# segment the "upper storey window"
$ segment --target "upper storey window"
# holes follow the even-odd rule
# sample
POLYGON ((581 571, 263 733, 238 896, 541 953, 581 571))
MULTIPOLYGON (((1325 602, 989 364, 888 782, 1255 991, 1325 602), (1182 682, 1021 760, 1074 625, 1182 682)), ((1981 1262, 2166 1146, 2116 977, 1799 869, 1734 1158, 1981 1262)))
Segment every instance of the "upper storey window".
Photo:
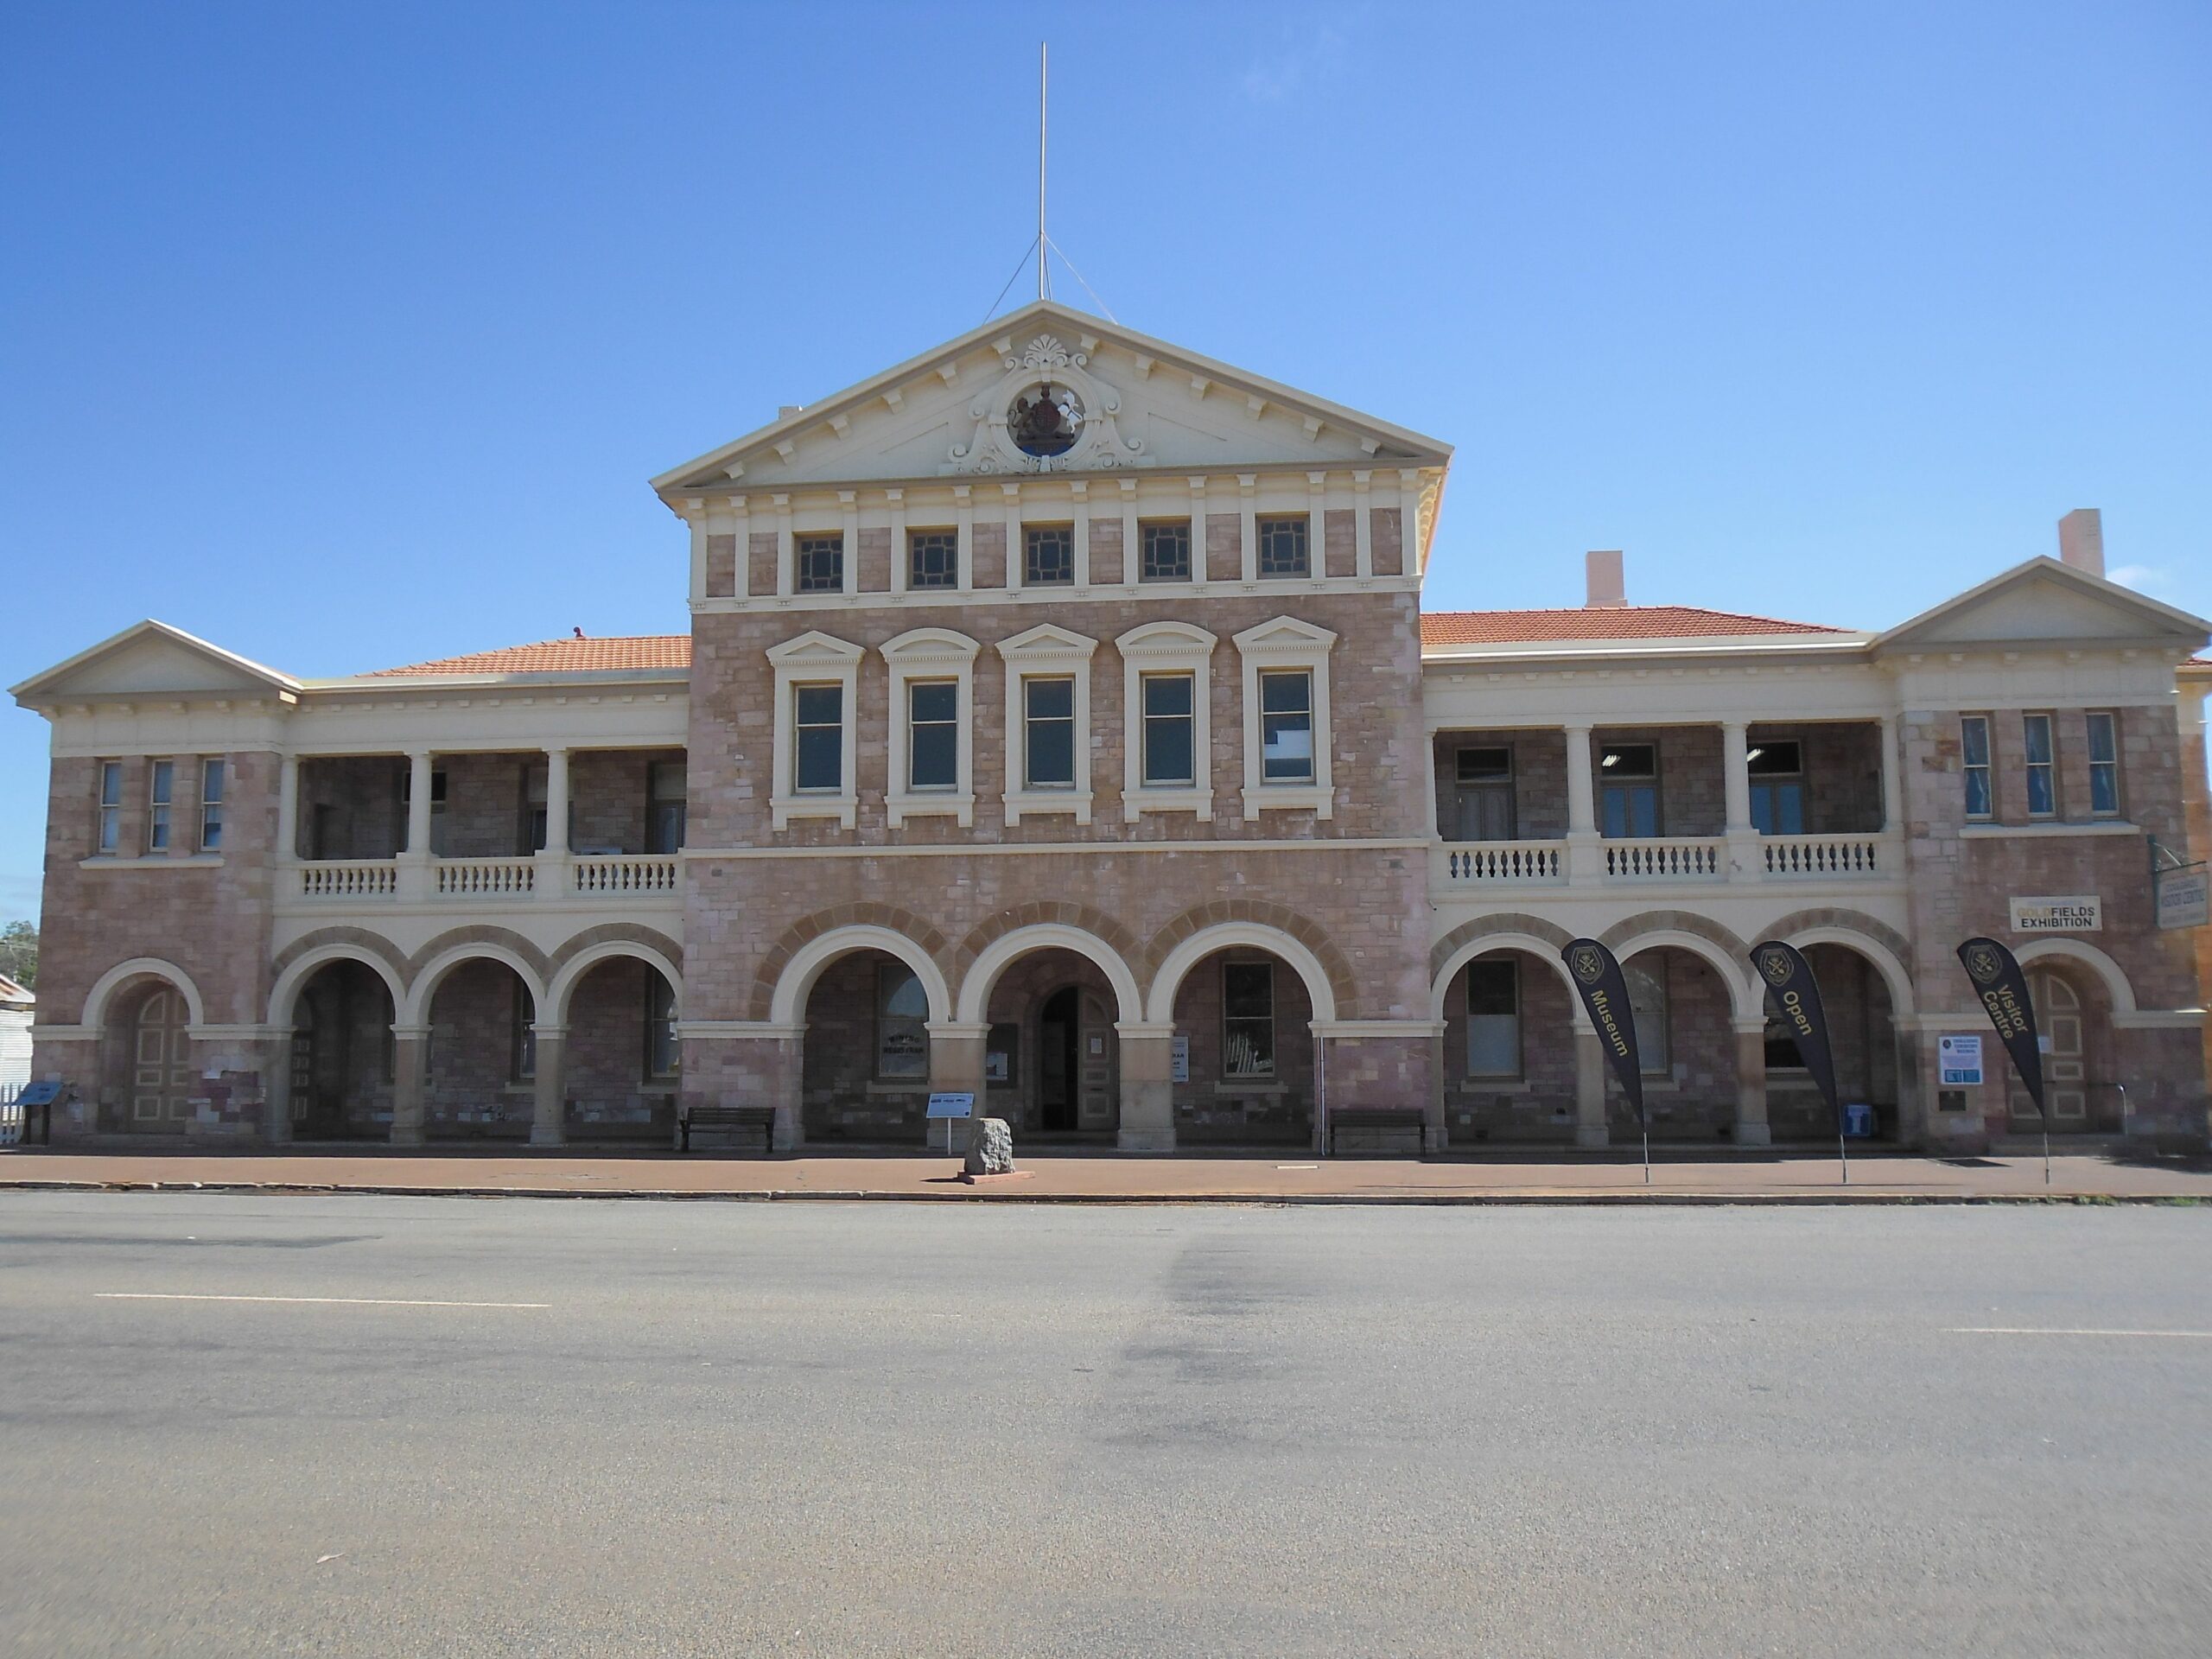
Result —
POLYGON ((1192 574, 1192 529, 1189 520, 1145 522, 1140 527, 1141 553, 1141 580, 1147 582, 1190 580, 1192 574))
POLYGON ((120 827, 123 797, 123 766, 118 762, 104 762, 100 766, 97 849, 99 854, 111 856, 119 853, 120 827))
POLYGON ((2023 716, 2024 764, 2028 812, 2031 817, 2054 817, 2056 810, 2053 727, 2052 717, 2047 714, 2027 714, 2023 716))
POLYGON ((1075 579, 1073 527, 1066 525, 1027 526, 1024 534, 1024 563, 1022 581, 1025 587, 1073 584, 1075 579))
POLYGON ((1072 448, 1081 435, 1086 413, 1079 396, 1071 389, 1058 383, 1032 386, 1016 396, 1007 410, 1007 431, 1014 443, 1024 454, 1039 457, 1059 456, 1072 448))
POLYGON ((1309 524, 1305 515, 1262 516, 1255 521, 1258 543, 1257 574, 1262 577, 1305 577, 1310 574, 1309 524))
POLYGON ((843 540, 841 534, 798 536, 795 542, 796 590, 802 594, 838 593, 843 590, 843 540))
POLYGON ((1993 816, 1993 791, 1989 721, 1987 715, 1961 715, 1961 725, 1964 789, 1964 812, 1967 819, 1988 819, 1993 816))
POLYGON ((911 589, 957 588, 959 582, 958 532, 949 529, 911 531, 908 548, 909 568, 907 586, 911 589))
POLYGON ((2116 816, 2120 810, 2117 726, 2117 715, 2111 712, 2090 712, 2087 716, 2091 812, 2097 816, 2116 816))

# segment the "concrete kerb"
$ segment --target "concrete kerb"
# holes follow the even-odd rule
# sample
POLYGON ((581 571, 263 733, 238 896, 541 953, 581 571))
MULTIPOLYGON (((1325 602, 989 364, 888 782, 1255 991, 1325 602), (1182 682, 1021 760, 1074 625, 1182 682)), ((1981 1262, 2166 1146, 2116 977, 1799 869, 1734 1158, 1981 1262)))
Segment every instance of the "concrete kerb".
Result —
POLYGON ((518 1187, 137 1180, 77 1181, 0 1178, 0 1191, 143 1193, 208 1192, 286 1196, 362 1196, 478 1199, 626 1200, 681 1203, 822 1203, 1020 1204, 1031 1205, 1306 1207, 1539 1207, 1600 1206, 1724 1207, 2053 1205, 2072 1207, 2212 1205, 2212 1200, 2189 1194, 2113 1193, 2082 1191, 2043 1192, 1927 1192, 1864 1191, 1739 1192, 1657 1192, 1646 1190, 1273 1194, 1224 1192, 1145 1194, 978 1191, 961 1186, 942 1192, 785 1188, 720 1192, 648 1189, 563 1190, 518 1187))

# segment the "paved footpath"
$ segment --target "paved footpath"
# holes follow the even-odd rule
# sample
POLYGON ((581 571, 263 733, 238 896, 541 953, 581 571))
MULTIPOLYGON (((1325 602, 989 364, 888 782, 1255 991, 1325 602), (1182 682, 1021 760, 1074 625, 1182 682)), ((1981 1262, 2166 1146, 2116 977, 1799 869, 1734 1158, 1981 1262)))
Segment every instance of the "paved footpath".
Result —
POLYGON ((1325 1204, 2015 1202, 2044 1200, 2212 1201, 2212 1160, 2075 1154, 2053 1158, 2047 1185, 2042 1160, 2034 1157, 1942 1158, 1893 1154, 1854 1158, 1846 1186, 1836 1158, 1804 1154, 1739 1154, 1655 1162, 1647 1185, 1643 1165, 1631 1158, 1435 1160, 1319 1159, 1294 1153, 1162 1158, 1046 1154, 1025 1160, 1020 1176, 963 1185, 956 1159, 918 1153, 757 1159, 623 1151, 480 1152, 439 1149, 408 1154, 314 1149, 278 1154, 26 1149, 0 1150, 0 1186, 69 1190, 179 1189, 372 1192, 387 1194, 644 1197, 747 1199, 859 1198, 922 1201, 1049 1203, 1268 1202, 1325 1204))

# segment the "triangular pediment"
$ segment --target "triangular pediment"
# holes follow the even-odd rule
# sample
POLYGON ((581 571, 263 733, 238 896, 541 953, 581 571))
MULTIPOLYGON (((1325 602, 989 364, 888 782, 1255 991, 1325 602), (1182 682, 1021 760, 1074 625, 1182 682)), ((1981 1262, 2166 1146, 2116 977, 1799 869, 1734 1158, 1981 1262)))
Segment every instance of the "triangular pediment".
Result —
POLYGON ((819 631, 810 631, 768 649, 766 653, 771 662, 779 664, 844 664, 855 662, 866 654, 865 648, 819 631))
POLYGON ((24 706, 50 706, 64 702, 160 697, 191 700, 271 697, 296 698, 301 684, 294 678, 150 619, 127 629, 12 688, 12 695, 24 706))
POLYGON ((1050 301, 1037 302, 655 478, 653 486, 667 499, 709 492, 992 476, 1124 474, 1302 467, 1378 468, 1443 467, 1452 452, 1440 442, 1050 301), (1021 447, 1020 406, 1046 385, 1072 394, 1073 441, 1058 454, 1035 454, 1021 447))
POLYGON ((2167 645, 2192 651, 2205 644, 2209 626, 2203 620, 2046 556, 2027 562, 1886 632, 1873 642, 1877 651, 2037 646, 2073 647, 2085 645, 2167 645))
POLYGON ((1274 650, 1297 650, 1327 649, 1338 638, 1335 632, 1293 617, 1280 616, 1235 634, 1234 640, 1240 651, 1249 653, 1274 650))

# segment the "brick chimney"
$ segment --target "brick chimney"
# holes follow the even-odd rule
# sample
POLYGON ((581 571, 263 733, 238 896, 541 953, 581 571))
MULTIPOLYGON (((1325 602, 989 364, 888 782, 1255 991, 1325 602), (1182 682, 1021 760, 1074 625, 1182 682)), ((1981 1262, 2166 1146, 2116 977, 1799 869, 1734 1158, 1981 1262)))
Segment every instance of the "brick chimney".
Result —
POLYGON ((1586 608, 1624 608, 1626 605, 1622 550, 1591 550, 1586 555, 1587 593, 1586 608))
POLYGON ((2058 521, 2061 562, 2067 565, 2101 579, 2105 574, 2105 561, 2100 509, 2085 508, 2071 511, 2058 521))

